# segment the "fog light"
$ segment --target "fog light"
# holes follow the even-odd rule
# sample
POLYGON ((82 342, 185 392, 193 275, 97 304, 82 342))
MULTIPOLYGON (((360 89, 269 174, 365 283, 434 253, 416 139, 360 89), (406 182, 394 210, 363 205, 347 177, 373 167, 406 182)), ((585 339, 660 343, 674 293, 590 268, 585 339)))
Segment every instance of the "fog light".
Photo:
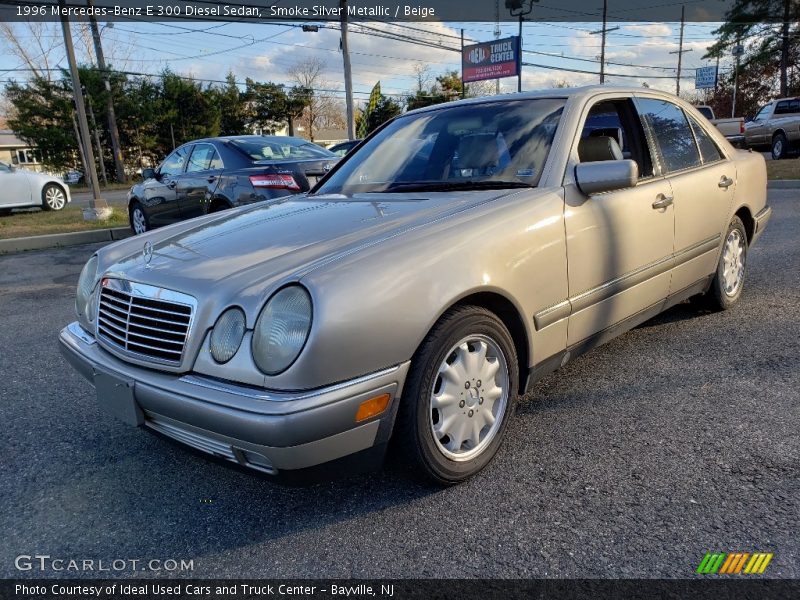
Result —
POLYGON ((355 420, 359 422, 363 421, 379 414, 386 410, 390 400, 390 394, 386 393, 369 399, 361 403, 357 412, 355 420))

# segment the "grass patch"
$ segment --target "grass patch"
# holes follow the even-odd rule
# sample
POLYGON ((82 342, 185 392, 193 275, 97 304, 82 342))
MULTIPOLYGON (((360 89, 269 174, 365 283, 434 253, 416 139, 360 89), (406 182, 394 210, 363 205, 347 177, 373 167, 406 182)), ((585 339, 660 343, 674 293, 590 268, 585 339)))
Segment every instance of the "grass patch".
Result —
POLYGON ((768 179, 774 180, 785 179, 800 179, 800 158, 788 158, 790 159, 778 160, 768 160, 766 163, 767 167, 768 179))
POLYGON ((38 209, 13 212, 9 215, 0 216, 0 239, 81 231, 129 226, 128 217, 124 209, 114 208, 112 216, 109 220, 88 222, 83 219, 82 208, 75 206, 69 206, 60 211, 43 211, 38 209))
MULTIPOLYGON (((127 184, 119 183, 110 183, 106 186, 102 185, 100 187, 101 197, 103 191, 114 190, 129 190, 134 182, 133 180, 127 184)), ((74 184, 69 185, 71 193, 91 192, 91 188, 84 183, 74 184)), ((138 177, 137 181, 141 179, 138 177)))

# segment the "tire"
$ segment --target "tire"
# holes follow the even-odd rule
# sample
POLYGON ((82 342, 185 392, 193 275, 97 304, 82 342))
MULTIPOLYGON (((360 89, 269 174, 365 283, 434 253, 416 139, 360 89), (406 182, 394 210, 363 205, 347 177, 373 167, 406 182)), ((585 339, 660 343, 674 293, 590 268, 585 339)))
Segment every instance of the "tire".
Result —
POLYGON ((748 245, 745 227, 739 217, 734 217, 726 232, 716 272, 711 284, 710 288, 703 298, 706 306, 714 310, 726 310, 732 307, 740 298, 744 285, 748 245))
POLYGON ((11 215, 12 211, 12 209, 0 209, 0 216, 7 216, 11 215))
POLYGON ((405 385, 392 444, 399 458, 419 474, 441 485, 450 485, 462 482, 482 470, 497 453, 513 413, 513 406, 518 393, 519 371, 516 351, 512 337, 500 319, 490 311, 474 305, 451 309, 434 326, 415 354, 405 385))
POLYGON ((129 219, 131 227, 135 235, 142 234, 151 229, 148 216, 139 202, 135 202, 131 204, 129 211, 129 219))
POLYGON ((774 135, 771 148, 771 152, 773 160, 779 160, 787 157, 789 148, 787 139, 784 133, 779 132, 774 135))
POLYGON ((63 209, 66 204, 66 194, 63 187, 53 183, 47 183, 42 190, 42 209, 48 211, 58 211, 63 209))

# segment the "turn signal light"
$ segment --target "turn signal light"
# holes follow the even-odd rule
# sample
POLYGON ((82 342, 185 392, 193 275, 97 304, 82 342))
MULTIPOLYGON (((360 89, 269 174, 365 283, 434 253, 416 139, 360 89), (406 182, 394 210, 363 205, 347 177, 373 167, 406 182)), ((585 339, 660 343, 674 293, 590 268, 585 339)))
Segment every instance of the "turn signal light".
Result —
POLYGON ((251 184, 256 188, 288 189, 298 191, 300 187, 291 174, 278 173, 274 174, 253 175, 249 177, 251 184))
POLYGON ((379 414, 386 410, 390 400, 390 394, 386 393, 369 399, 361 403, 357 412, 355 420, 359 422, 363 421, 379 414))

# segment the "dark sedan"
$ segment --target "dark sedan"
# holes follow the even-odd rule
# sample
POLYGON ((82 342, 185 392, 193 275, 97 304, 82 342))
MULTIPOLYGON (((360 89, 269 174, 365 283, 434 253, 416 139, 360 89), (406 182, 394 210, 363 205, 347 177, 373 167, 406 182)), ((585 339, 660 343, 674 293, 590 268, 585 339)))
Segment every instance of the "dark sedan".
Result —
POLYGON ((362 140, 360 139, 355 139, 342 142, 334 145, 328 148, 330 151, 340 157, 342 157, 346 155, 354 149, 362 140))
POLYGON ((182 220, 229 208, 308 191, 340 158, 327 150, 299 138, 280 136, 258 136, 252 135, 201 139, 182 145, 174 151, 155 169, 145 169, 142 174, 144 180, 131 188, 128 198, 129 217, 132 229, 137 234, 182 220))

